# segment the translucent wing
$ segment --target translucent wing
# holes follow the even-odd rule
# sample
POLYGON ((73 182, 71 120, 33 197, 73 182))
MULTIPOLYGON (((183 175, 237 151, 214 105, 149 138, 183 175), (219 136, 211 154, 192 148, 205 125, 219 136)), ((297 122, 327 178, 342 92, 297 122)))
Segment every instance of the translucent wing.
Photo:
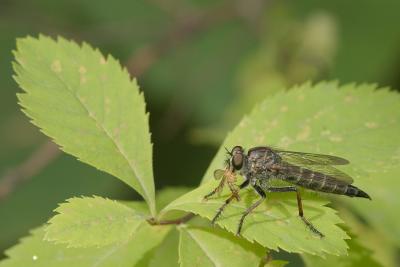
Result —
POLYGON ((334 167, 327 165, 309 165, 305 167, 303 167, 314 172, 324 174, 332 178, 334 178, 337 180, 343 181, 349 184, 353 183, 353 181, 352 177, 345 173, 339 170, 334 167))
POLYGON ((307 153, 281 150, 277 149, 272 150, 279 155, 282 159, 282 163, 283 171, 285 170, 291 173, 292 175, 297 173, 297 175, 303 175, 308 172, 301 171, 304 169, 314 172, 314 177, 326 175, 337 180, 343 181, 350 184, 354 181, 350 176, 343 172, 330 165, 344 165, 349 164, 349 161, 343 158, 335 156, 330 155, 307 153))
POLYGON ((216 169, 214 172, 214 176, 215 180, 219 180, 222 179, 225 174, 225 170, 221 169, 216 169))
POLYGON ((349 164, 349 161, 343 158, 335 156, 330 155, 318 154, 298 152, 292 151, 288 151, 276 149, 272 150, 277 153, 283 160, 294 164, 303 165, 344 165, 349 164))
POLYGON ((354 183, 352 177, 330 165, 317 165, 313 164, 307 165, 300 165, 300 166, 283 161, 276 165, 276 167, 280 172, 286 175, 290 176, 294 176, 301 177, 307 179, 307 178, 320 179, 324 179, 328 176, 333 179, 344 182, 348 184, 354 183))

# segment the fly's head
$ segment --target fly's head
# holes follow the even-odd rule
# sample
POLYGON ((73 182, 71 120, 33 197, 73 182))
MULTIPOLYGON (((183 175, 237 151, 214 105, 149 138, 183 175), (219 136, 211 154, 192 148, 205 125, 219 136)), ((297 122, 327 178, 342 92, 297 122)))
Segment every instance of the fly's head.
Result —
POLYGON ((232 169, 232 171, 238 171, 242 169, 245 160, 244 149, 240 146, 237 146, 233 147, 230 153, 230 158, 229 162, 232 169))

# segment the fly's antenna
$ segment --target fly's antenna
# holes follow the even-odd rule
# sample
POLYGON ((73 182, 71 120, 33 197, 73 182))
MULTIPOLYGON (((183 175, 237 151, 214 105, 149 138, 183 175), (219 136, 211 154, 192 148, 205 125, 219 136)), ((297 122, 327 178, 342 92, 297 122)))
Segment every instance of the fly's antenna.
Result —
POLYGON ((228 155, 232 156, 232 152, 230 151, 225 147, 225 150, 228 155))

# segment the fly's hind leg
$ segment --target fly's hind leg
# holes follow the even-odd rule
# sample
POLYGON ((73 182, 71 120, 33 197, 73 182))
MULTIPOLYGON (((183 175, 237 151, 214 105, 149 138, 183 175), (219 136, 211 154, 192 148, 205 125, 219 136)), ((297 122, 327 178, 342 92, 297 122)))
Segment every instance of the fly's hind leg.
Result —
POLYGON ((298 187, 292 186, 288 186, 284 187, 272 187, 268 188, 268 192, 296 192, 298 209, 298 214, 302 220, 311 231, 316 234, 320 236, 321 238, 325 236, 324 235, 314 227, 312 223, 307 220, 304 216, 303 209, 302 201, 300 193, 297 188, 298 187))
MULTIPOLYGON (((238 197, 237 189, 236 193, 232 193, 232 194, 229 198, 225 200, 225 202, 218 210, 211 223, 214 225, 216 221, 222 213, 223 211, 229 204, 233 199, 237 199, 239 202, 240 198, 238 199, 239 195, 238 197)), ((248 186, 249 182, 249 180, 245 180, 239 187, 239 190, 244 188, 244 187, 248 186)))
POLYGON ((314 227, 312 223, 307 220, 304 216, 303 211, 302 201, 300 193, 298 190, 296 190, 297 200, 299 215, 302 220, 312 232, 318 235, 322 238, 325 236, 318 230, 314 227))

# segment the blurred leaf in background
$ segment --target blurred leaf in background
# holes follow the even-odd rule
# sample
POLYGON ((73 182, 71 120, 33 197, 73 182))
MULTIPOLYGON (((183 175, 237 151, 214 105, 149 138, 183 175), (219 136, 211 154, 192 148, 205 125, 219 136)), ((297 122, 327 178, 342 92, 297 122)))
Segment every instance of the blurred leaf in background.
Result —
POLYGON ((191 137, 194 143, 206 143, 217 144, 221 142, 229 129, 233 127, 245 113, 249 112, 260 100, 272 95, 281 90, 309 80, 319 80, 325 77, 332 66, 337 44, 337 27, 334 17, 328 13, 322 12, 313 13, 303 21, 296 20, 288 9, 286 5, 278 6, 265 17, 263 32, 260 39, 259 45, 246 60, 242 63, 236 79, 237 81, 235 97, 222 114, 222 119, 215 126, 194 129, 191 133, 191 137))
POLYGON ((355 267, 363 266, 374 267, 380 267, 384 266, 374 260, 371 256, 372 252, 361 245, 357 241, 354 237, 349 242, 350 251, 348 255, 338 257, 332 256, 328 256, 325 258, 309 255, 305 255, 303 256, 306 266, 315 266, 336 267, 340 266, 355 267))

